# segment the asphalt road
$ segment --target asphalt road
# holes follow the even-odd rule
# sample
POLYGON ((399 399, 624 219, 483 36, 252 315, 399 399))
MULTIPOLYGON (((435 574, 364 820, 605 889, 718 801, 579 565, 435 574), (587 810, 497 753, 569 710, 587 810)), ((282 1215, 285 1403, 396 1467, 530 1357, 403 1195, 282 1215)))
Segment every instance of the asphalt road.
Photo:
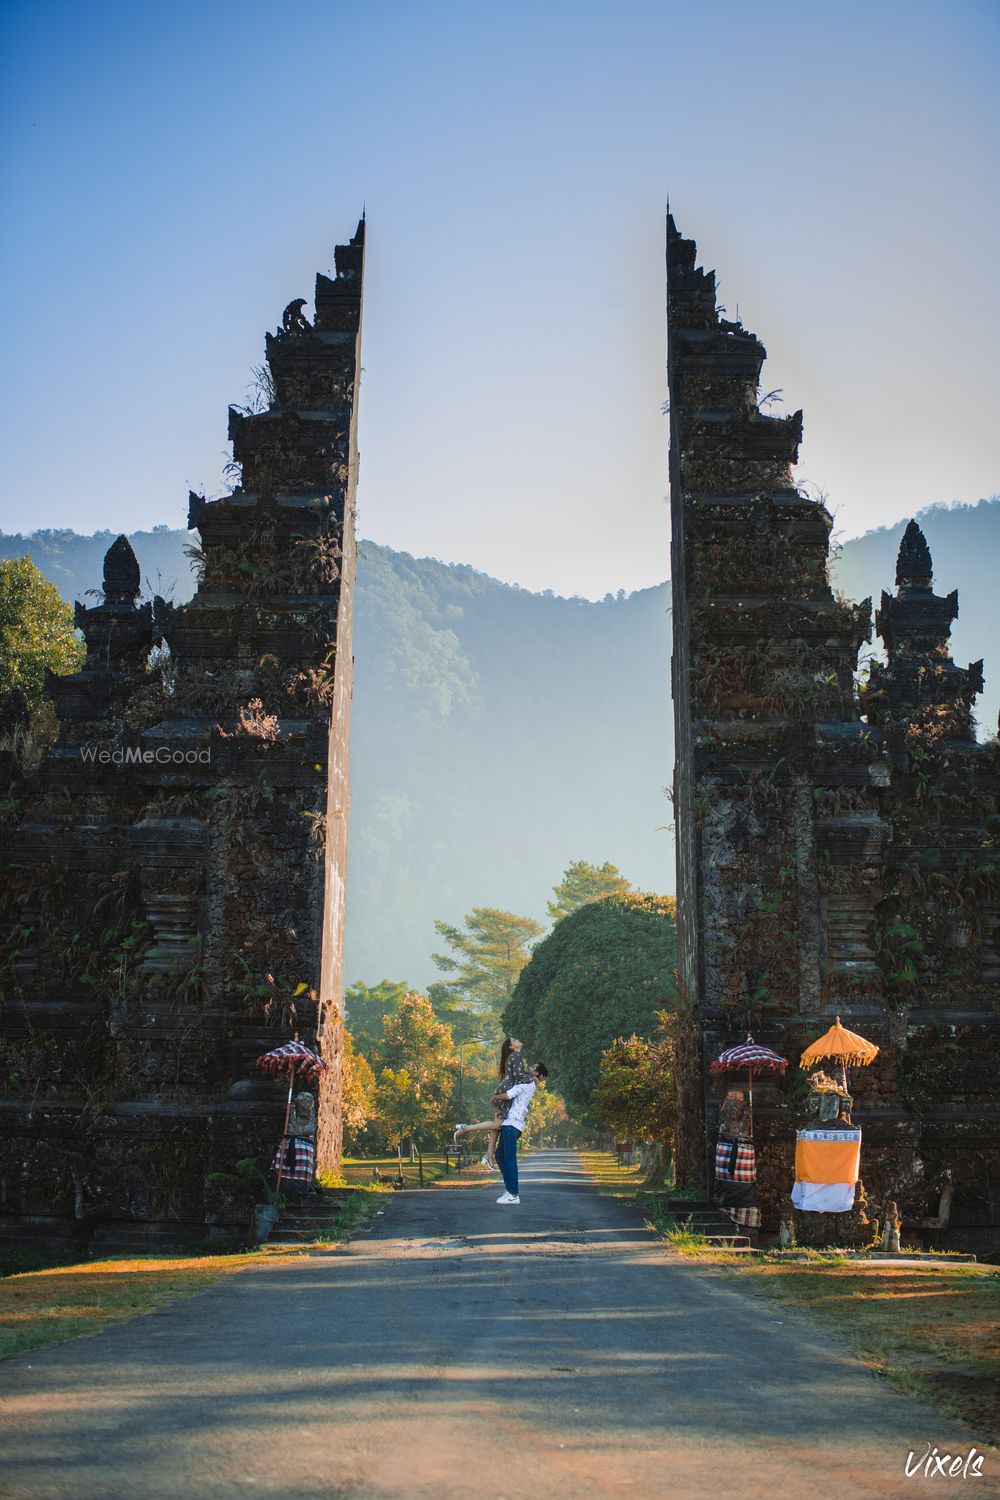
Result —
POLYGON ((808 1318, 663 1251, 629 1206, 594 1193, 570 1152, 544 1152, 527 1159, 520 1207, 497 1207, 495 1183, 396 1194, 371 1232, 339 1250, 262 1265, 172 1307, 93 1337, 15 1357, 0 1366, 0 1495, 24 1500, 221 1500, 256 1495, 308 1500, 599 1500, 604 1497, 846 1500, 949 1493, 1000 1494, 992 1457, 980 1481, 903 1476, 907 1455, 933 1447, 964 1456, 974 1441, 967 1432, 872 1377, 808 1318))

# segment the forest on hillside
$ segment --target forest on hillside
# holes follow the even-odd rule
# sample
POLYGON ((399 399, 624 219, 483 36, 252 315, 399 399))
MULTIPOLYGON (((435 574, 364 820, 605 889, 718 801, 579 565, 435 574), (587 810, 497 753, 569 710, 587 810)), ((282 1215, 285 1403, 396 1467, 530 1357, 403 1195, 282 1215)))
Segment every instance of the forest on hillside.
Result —
MULTIPOLYGON (((560 873, 572 860, 612 861, 638 889, 671 892, 674 882, 670 805, 663 793, 672 776, 673 738, 669 683, 670 631, 668 585, 592 602, 521 590, 468 567, 422 559, 365 541, 360 559, 356 614, 347 954, 347 981, 389 978, 422 987, 439 977, 430 956, 435 947, 434 918, 457 922, 475 905, 499 906, 546 922, 546 901, 560 873)), ((985 656, 986 692, 980 705, 981 734, 994 734, 1000 700, 1000 672, 992 614, 993 564, 1000 542, 1000 501, 971 507, 933 508, 919 516, 934 555, 937 591, 960 590, 960 613, 952 638, 959 663, 985 656)), ((28 554, 69 600, 97 588, 111 532, 82 537, 66 530, 0 537, 0 557, 28 554)), ((891 589, 902 522, 845 543, 836 562, 836 587, 853 599, 891 589)), ((182 531, 159 527, 131 535, 147 590, 182 602, 194 591, 182 531)))

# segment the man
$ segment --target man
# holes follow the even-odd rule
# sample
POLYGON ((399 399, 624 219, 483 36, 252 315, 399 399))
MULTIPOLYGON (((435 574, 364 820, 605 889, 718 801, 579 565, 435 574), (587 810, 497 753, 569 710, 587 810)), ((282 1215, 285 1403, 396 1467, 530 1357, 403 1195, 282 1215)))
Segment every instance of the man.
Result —
POLYGON ((496 1201, 501 1205, 520 1204, 517 1156, 517 1142, 524 1128, 527 1112, 538 1083, 549 1075, 544 1063, 537 1063, 530 1069, 531 1081, 515 1085, 507 1092, 494 1095, 494 1102, 510 1100, 510 1108, 500 1130, 500 1136, 496 1152, 496 1159, 501 1171, 506 1191, 496 1201))

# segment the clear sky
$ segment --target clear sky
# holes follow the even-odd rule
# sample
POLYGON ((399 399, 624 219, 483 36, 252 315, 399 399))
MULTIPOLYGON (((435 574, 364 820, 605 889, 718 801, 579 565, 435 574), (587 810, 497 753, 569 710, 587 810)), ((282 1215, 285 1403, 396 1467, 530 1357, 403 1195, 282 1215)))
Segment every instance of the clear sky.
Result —
POLYGON ((1000 8, 993 0, 776 0, 770 4, 633 0, 250 0, 160 4, 0 0, 4 227, 0 246, 5 397, 0 405, 0 527, 132 528, 185 522, 187 487, 221 489, 228 402, 240 401, 285 303, 304 294, 367 205, 369 238, 361 417, 361 531, 381 543, 474 566, 527 587, 596 597, 667 576, 662 213, 668 192, 679 225, 719 273, 721 298, 768 346, 764 381, 806 412, 801 474, 828 492, 845 537, 940 501, 973 501, 1000 490, 996 436, 998 73, 1000 8))

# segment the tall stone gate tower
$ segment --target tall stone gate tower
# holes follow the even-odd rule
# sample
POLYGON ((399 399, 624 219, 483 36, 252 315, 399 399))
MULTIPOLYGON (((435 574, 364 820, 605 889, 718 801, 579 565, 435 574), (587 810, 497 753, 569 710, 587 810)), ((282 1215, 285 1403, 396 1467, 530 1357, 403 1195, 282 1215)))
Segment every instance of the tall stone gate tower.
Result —
POLYGON ((755 1134, 765 1227, 775 1227, 791 1186, 802 1048, 840 1015, 846 1025, 881 1045, 878 1064, 852 1076, 863 1133, 862 1176, 876 1214, 894 1197, 910 1226, 934 1222, 945 1187, 965 1238, 995 1239, 1000 1217, 1000 1105, 996 1082, 1000 914, 1000 768, 997 745, 976 743, 971 706, 982 685, 982 662, 961 669, 950 658, 948 639, 958 597, 933 594, 931 557, 919 528, 910 523, 900 553, 895 596, 884 594, 875 622, 888 659, 857 676, 859 647, 871 637, 871 600, 857 606, 834 597, 829 578, 830 513, 796 488, 791 475, 802 433, 802 413, 770 417, 757 406, 764 347, 752 333, 717 310, 714 273, 696 267, 696 248, 667 218, 667 265, 677 857, 680 970, 689 1020, 679 1155, 681 1172, 692 1182, 708 1178, 720 1094, 707 1069, 712 1057, 750 1031, 791 1059, 786 1080, 756 1085, 755 1134))
POLYGON ((339 1162, 341 1009, 357 467, 357 407, 364 251, 364 222, 350 243, 336 249, 336 276, 317 275, 312 324, 296 299, 266 343, 267 362, 254 408, 230 410, 235 488, 222 499, 189 498, 199 588, 190 604, 138 603, 141 570, 122 536, 105 558, 103 592, 97 605, 75 609, 88 649, 83 671, 46 684, 59 735, 47 752, 16 702, 6 704, 4 766, 2 1008, 0 1020, 0 1236, 11 1241, 112 1245, 245 1237, 249 1205, 224 1177, 242 1157, 266 1163, 281 1133, 284 1089, 256 1072, 255 1057, 293 1036, 320 1047, 330 1067, 320 1095, 319 1167, 339 1162))

